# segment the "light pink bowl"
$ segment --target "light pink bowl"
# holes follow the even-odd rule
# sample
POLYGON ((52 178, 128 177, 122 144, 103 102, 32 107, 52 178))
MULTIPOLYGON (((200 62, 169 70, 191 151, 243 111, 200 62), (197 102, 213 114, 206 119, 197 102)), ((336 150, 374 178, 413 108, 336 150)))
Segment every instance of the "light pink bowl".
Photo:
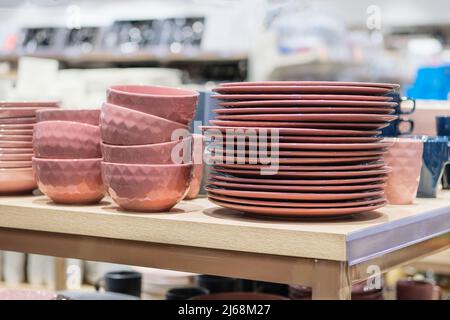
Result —
POLYGON ((33 158, 33 167, 35 171, 39 189, 52 200, 57 203, 72 204, 89 204, 98 202, 105 196, 105 189, 101 175, 101 163, 102 159, 45 159, 33 158))
POLYGON ((386 138, 385 141, 391 143, 389 150, 384 156, 384 160, 387 166, 391 167, 392 170, 388 177, 385 188, 386 197, 389 204, 412 204, 416 196, 419 184, 422 162, 423 142, 417 139, 403 138, 386 138))
POLYGON ((36 118, 37 122, 58 120, 63 121, 69 121, 85 123, 98 126, 100 121, 100 109, 58 109, 54 110, 40 110, 36 112, 36 118))
POLYGON ((203 175, 203 155, 204 149, 203 140, 203 136, 199 134, 193 134, 193 163, 194 163, 192 180, 191 181, 188 192, 185 197, 186 200, 189 200, 197 198, 201 186, 203 175))
POLYGON ((188 137, 180 141, 175 141, 155 144, 151 144, 131 146, 124 146, 110 145, 102 143, 101 148, 103 157, 105 162, 118 163, 141 164, 178 164, 191 162, 191 157, 188 155, 184 156, 184 151, 189 153, 192 148, 192 137, 188 137), (172 158, 172 152, 174 152, 174 158, 172 158))
POLYGON ((80 159, 97 158, 101 158, 100 141, 100 127, 82 123, 67 121, 45 121, 36 124, 34 131, 33 145, 36 156, 42 158, 80 159))
POLYGON ((104 182, 111 197, 121 208, 131 211, 146 212, 164 212, 169 210, 179 202, 185 195, 190 183, 192 171, 192 164, 171 165, 149 165, 127 164, 116 164, 104 162, 102 165, 102 173, 104 182))
POLYGON ((184 125, 152 115, 106 103, 104 102, 101 113, 101 136, 104 143, 116 145, 135 145, 159 143, 172 141, 172 133, 176 130, 180 129, 182 131, 188 132, 188 127, 184 125))
POLYGON ((130 85, 121 85, 108 88, 107 93, 107 102, 113 104, 150 114, 180 123, 187 124, 191 122, 195 115, 199 93, 195 91, 191 90, 160 86, 130 85))
POLYGON ((36 188, 36 182, 33 170, 30 166, 30 168, 20 168, 4 169, 0 169, 0 194, 6 194, 21 193, 30 192, 36 188))

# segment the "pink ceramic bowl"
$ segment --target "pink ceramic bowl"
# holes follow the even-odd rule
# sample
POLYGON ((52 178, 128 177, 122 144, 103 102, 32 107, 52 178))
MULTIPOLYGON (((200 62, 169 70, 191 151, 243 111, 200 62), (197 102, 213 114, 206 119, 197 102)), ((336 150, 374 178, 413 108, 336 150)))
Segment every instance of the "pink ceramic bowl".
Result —
POLYGON ((9 194, 30 192, 36 188, 36 182, 33 170, 30 166, 29 168, 18 168, 4 169, 0 169, 0 194, 9 194))
POLYGON ((192 180, 191 181, 188 192, 185 197, 186 201, 187 200, 195 199, 198 195, 201 186, 203 175, 203 154, 204 150, 203 141, 203 136, 199 134, 193 134, 193 163, 194 163, 192 180))
POLYGON ((125 210, 143 212, 164 212, 169 210, 179 202, 185 195, 190 183, 192 171, 192 164, 170 165, 149 165, 127 164, 118 164, 102 162, 102 173, 104 182, 111 197, 117 204, 125 210))
POLYGON ((101 175, 101 163, 102 159, 45 159, 33 158, 33 164, 39 189, 52 200, 57 203, 72 204, 89 204, 98 202, 105 196, 105 189, 101 175))
POLYGON ((33 144, 36 157, 43 158, 79 159, 86 158, 101 158, 100 141, 100 127, 92 125, 68 121, 46 121, 35 124, 34 132, 33 144))
POLYGON ((40 110, 36 112, 36 118, 37 122, 58 120, 63 121, 68 121, 79 122, 98 126, 100 121, 100 109, 58 109, 54 110, 40 110))
POLYGON ((103 157, 105 162, 118 163, 141 164, 178 164, 191 162, 190 156, 184 157, 184 151, 190 153, 192 141, 192 137, 188 137, 182 140, 155 144, 151 144, 131 146, 126 146, 110 145, 102 143, 101 148, 103 157))
POLYGON ((184 125, 152 115, 106 103, 104 102, 101 113, 101 133, 103 142, 115 145, 135 145, 159 143, 172 141, 172 133, 176 130, 182 131, 188 133, 188 127, 184 125))
POLYGON ((107 93, 107 102, 113 104, 150 114, 180 123, 187 124, 191 122, 195 114, 199 93, 192 90, 158 86, 130 85, 121 85, 108 88, 107 93))

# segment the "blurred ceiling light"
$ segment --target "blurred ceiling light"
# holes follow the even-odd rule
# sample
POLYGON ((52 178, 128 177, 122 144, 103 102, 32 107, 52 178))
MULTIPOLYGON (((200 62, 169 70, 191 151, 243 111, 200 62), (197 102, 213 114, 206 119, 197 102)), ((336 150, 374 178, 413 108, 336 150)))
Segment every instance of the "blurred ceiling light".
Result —
POLYGON ((441 52, 443 48, 442 43, 438 40, 434 38, 418 38, 414 39, 410 39, 408 42, 407 47, 409 52, 413 54, 418 55, 426 56, 435 55, 441 52))

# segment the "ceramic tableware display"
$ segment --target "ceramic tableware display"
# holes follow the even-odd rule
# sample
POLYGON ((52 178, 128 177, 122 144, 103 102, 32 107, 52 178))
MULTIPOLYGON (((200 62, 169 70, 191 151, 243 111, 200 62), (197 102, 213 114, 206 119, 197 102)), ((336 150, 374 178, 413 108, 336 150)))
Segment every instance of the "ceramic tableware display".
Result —
POLYGON ((206 152, 212 169, 206 189, 210 200, 215 204, 256 216, 267 217, 339 217, 376 210, 386 204, 384 185, 391 170, 383 160, 391 144, 379 137, 380 131, 399 117, 395 114, 398 102, 388 95, 396 92, 400 86, 393 84, 348 82, 294 81, 226 83, 216 88, 214 97, 219 101, 211 125, 202 127, 206 141, 210 142, 206 152))
MULTIPOLYGON (((163 212, 169 210, 185 197, 189 190, 193 174, 194 162, 192 158, 194 145, 188 125, 194 118, 199 94, 195 91, 182 89, 154 86, 125 85, 110 87, 107 91, 107 101, 103 104, 100 117, 102 142, 101 149, 103 154, 102 173, 103 179, 112 198, 122 209, 141 212, 163 212)), ((198 186, 192 186, 193 194, 198 186)), ((199 173, 194 181, 198 181, 199 173)))
POLYGON ((423 162, 421 170, 418 192, 418 196, 432 198, 436 197, 443 173, 446 166, 450 162, 449 153, 449 141, 448 137, 438 136, 439 137, 425 136, 416 136, 415 138, 423 140, 423 162))
POLYGON ((101 177, 101 164, 102 158, 100 146, 99 110, 92 110, 63 109, 59 110, 49 110, 39 111, 37 115, 38 122, 34 129, 34 146, 35 156, 33 160, 33 164, 39 189, 52 200, 57 203, 70 204, 91 204, 99 202, 104 196, 106 191, 101 177))
POLYGON ((423 143, 421 139, 403 138, 386 138, 385 141, 391 143, 389 150, 384 156, 384 160, 389 167, 391 167, 392 171, 389 175, 385 188, 386 197, 389 204, 411 204, 416 197, 420 179, 420 175, 422 164, 423 143))
POLYGON ((36 120, 36 114, 41 111, 48 110, 58 110, 59 104, 53 101, 47 101, 35 102, 32 101, 28 102, 0 102, 0 194, 28 193, 37 187, 32 167, 33 147, 32 143, 33 137, 33 130, 36 120))

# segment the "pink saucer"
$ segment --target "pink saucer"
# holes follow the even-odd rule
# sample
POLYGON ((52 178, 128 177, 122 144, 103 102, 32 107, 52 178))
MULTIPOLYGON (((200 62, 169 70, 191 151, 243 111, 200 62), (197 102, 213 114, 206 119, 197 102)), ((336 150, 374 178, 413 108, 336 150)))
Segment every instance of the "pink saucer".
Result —
POLYGON ((359 95, 328 94, 327 94, 215 94, 210 97, 220 100, 244 101, 251 100, 259 101, 270 100, 276 100, 280 101, 285 100, 337 100, 360 101, 391 101, 394 99, 389 96, 359 95))
POLYGON ((0 168, 25 168, 30 167, 30 169, 32 165, 31 161, 4 161, 0 159, 0 168))
POLYGON ((387 83, 363 82, 336 81, 335 81, 256 81, 252 82, 237 82, 221 83, 220 86, 230 87, 233 86, 346 86, 369 87, 377 87, 394 89, 398 89, 400 86, 399 84, 387 83))
MULTIPOLYGON (((370 130, 378 130, 386 127, 390 124, 387 122, 367 123, 361 122, 356 123, 334 122, 317 122, 313 121, 309 122, 301 122, 265 121, 263 120, 259 121, 247 120, 243 121, 233 120, 210 120, 210 123, 218 126, 239 127, 256 127, 279 128, 287 128, 320 129, 327 129, 370 130)), ((220 116, 215 118, 221 118, 220 116)))
POLYGON ((212 90, 216 92, 228 94, 233 93, 239 94, 244 93, 259 93, 263 94, 272 93, 291 93, 295 94, 304 93, 326 94, 331 93, 354 94, 376 94, 380 95, 389 93, 393 91, 392 88, 375 87, 365 86, 328 86, 324 85, 310 86, 289 86, 287 85, 271 86, 256 85, 254 86, 236 85, 234 86, 227 86, 217 87, 212 90))

